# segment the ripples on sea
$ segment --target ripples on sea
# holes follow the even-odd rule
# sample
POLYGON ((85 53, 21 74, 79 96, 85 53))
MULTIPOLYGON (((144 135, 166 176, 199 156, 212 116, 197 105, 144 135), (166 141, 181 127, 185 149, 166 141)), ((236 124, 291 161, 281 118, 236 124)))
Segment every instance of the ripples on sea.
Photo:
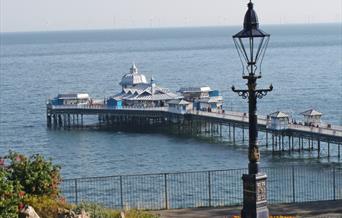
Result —
MULTIPOLYGON (((86 92, 97 98, 102 98, 120 91, 119 82, 122 75, 128 71, 131 64, 135 62, 141 71, 149 78, 153 75, 157 83, 174 91, 178 90, 181 86, 208 85, 215 89, 219 89, 224 97, 226 110, 247 111, 247 103, 230 91, 231 84, 242 88, 245 82, 241 78, 241 66, 231 38, 232 34, 238 31, 241 27, 212 27, 202 28, 147 29, 127 30, 20 33, 0 33, 1 44, 0 55, 0 104, 0 155, 11 149, 28 154, 42 153, 62 165, 62 172, 65 177, 76 177, 123 174, 236 168, 247 167, 246 149, 225 144, 214 144, 189 138, 181 138, 160 134, 148 134, 102 131, 50 131, 46 129, 45 104, 47 99, 60 93, 75 92, 86 92)), ((263 26, 264 30, 272 35, 263 66, 263 78, 259 83, 260 87, 273 83, 274 91, 258 102, 258 113, 265 114, 279 110, 288 112, 296 119, 301 119, 299 113, 309 108, 315 108, 324 113, 323 120, 329 123, 342 125, 342 102, 341 98, 342 76, 342 37, 340 24, 320 25, 272 26, 263 26)), ((305 160, 300 157, 277 157, 265 153, 262 160, 265 166, 281 165, 286 163, 319 162, 314 158, 305 160)))

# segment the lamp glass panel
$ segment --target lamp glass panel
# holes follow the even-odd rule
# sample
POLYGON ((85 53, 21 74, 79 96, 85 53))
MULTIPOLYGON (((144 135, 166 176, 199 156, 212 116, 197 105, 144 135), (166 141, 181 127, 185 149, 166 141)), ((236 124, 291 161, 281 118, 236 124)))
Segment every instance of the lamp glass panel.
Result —
POLYGON ((250 65, 254 65, 259 68, 261 68, 261 65, 264 54, 265 53, 269 38, 270 37, 267 36, 263 37, 258 37, 240 38, 236 38, 234 39, 239 55, 243 57, 241 61, 244 61, 243 65, 247 66, 250 65))

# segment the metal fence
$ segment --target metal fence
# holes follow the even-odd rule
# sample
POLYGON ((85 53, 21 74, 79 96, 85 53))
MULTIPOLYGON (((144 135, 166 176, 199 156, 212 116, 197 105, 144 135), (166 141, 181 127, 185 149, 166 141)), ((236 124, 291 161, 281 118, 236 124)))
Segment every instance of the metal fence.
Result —
MULTIPOLYGON (((64 180, 61 185, 61 189, 63 194, 69 202, 73 203, 88 202, 94 202, 112 208, 164 209, 177 208, 205 207, 238 205, 242 204, 242 182, 241 178, 242 174, 248 171, 245 169, 235 169, 233 170, 223 170, 192 172, 170 173, 135 175, 127 175, 104 177, 69 179, 64 180)), ((267 173, 268 177, 267 184, 268 201, 270 204, 281 203, 304 202, 326 200, 335 200, 342 199, 342 168, 334 167, 324 167, 289 166, 291 167, 263 168, 262 171, 267 173)))

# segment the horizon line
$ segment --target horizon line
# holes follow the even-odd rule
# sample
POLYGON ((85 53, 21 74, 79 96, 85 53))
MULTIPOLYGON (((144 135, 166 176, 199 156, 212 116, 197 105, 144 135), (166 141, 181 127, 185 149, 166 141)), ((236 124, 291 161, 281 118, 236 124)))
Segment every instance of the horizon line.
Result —
MULTIPOLYGON (((39 33, 60 32, 66 32, 81 31, 79 32, 86 31, 101 31, 122 30, 133 30, 154 29, 171 29, 192 28, 208 28, 213 27, 211 28, 220 27, 231 27, 244 26, 242 25, 221 25, 217 24, 219 25, 204 25, 182 26, 163 26, 153 27, 149 26, 141 27, 124 27, 114 28, 116 27, 110 28, 91 28, 87 29, 83 28, 69 29, 44 30, 19 31, 1 31, 0 29, 0 34, 25 33, 39 33)), ((261 25, 263 26, 283 26, 304 25, 318 25, 327 24, 325 25, 334 24, 340 24, 342 29, 342 22, 315 22, 313 23, 271 23, 261 25)))

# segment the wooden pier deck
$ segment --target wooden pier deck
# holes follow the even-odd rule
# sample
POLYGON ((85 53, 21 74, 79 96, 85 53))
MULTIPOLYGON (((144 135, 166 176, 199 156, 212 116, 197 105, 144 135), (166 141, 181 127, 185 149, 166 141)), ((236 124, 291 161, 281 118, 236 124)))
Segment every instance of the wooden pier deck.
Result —
MULTIPOLYGON (((239 140, 243 142, 248 139, 248 114, 242 112, 226 111, 223 113, 219 113, 199 111, 173 111, 166 107, 142 108, 124 108, 118 109, 112 108, 108 108, 102 105, 92 106, 57 106, 47 105, 47 127, 54 128, 62 127, 67 128, 75 127, 79 128, 84 126, 84 116, 93 115, 98 116, 98 123, 100 127, 112 127, 125 125, 134 128, 145 128, 149 126, 160 126, 167 127, 175 124, 177 131, 181 131, 187 134, 205 135, 223 137, 228 133, 228 139, 235 143, 239 140), (240 139, 235 135, 239 129, 240 139)), ((276 130, 267 128, 267 121, 266 116, 258 115, 258 124, 259 136, 262 134, 260 145, 272 146, 272 151, 296 151, 300 152, 306 150, 313 151, 317 151, 317 156, 321 158, 323 150, 327 150, 326 156, 341 156, 342 132, 342 126, 320 127, 314 127, 295 124, 289 124, 288 129, 282 130, 276 130), (323 146, 328 149, 322 149, 323 146)))

